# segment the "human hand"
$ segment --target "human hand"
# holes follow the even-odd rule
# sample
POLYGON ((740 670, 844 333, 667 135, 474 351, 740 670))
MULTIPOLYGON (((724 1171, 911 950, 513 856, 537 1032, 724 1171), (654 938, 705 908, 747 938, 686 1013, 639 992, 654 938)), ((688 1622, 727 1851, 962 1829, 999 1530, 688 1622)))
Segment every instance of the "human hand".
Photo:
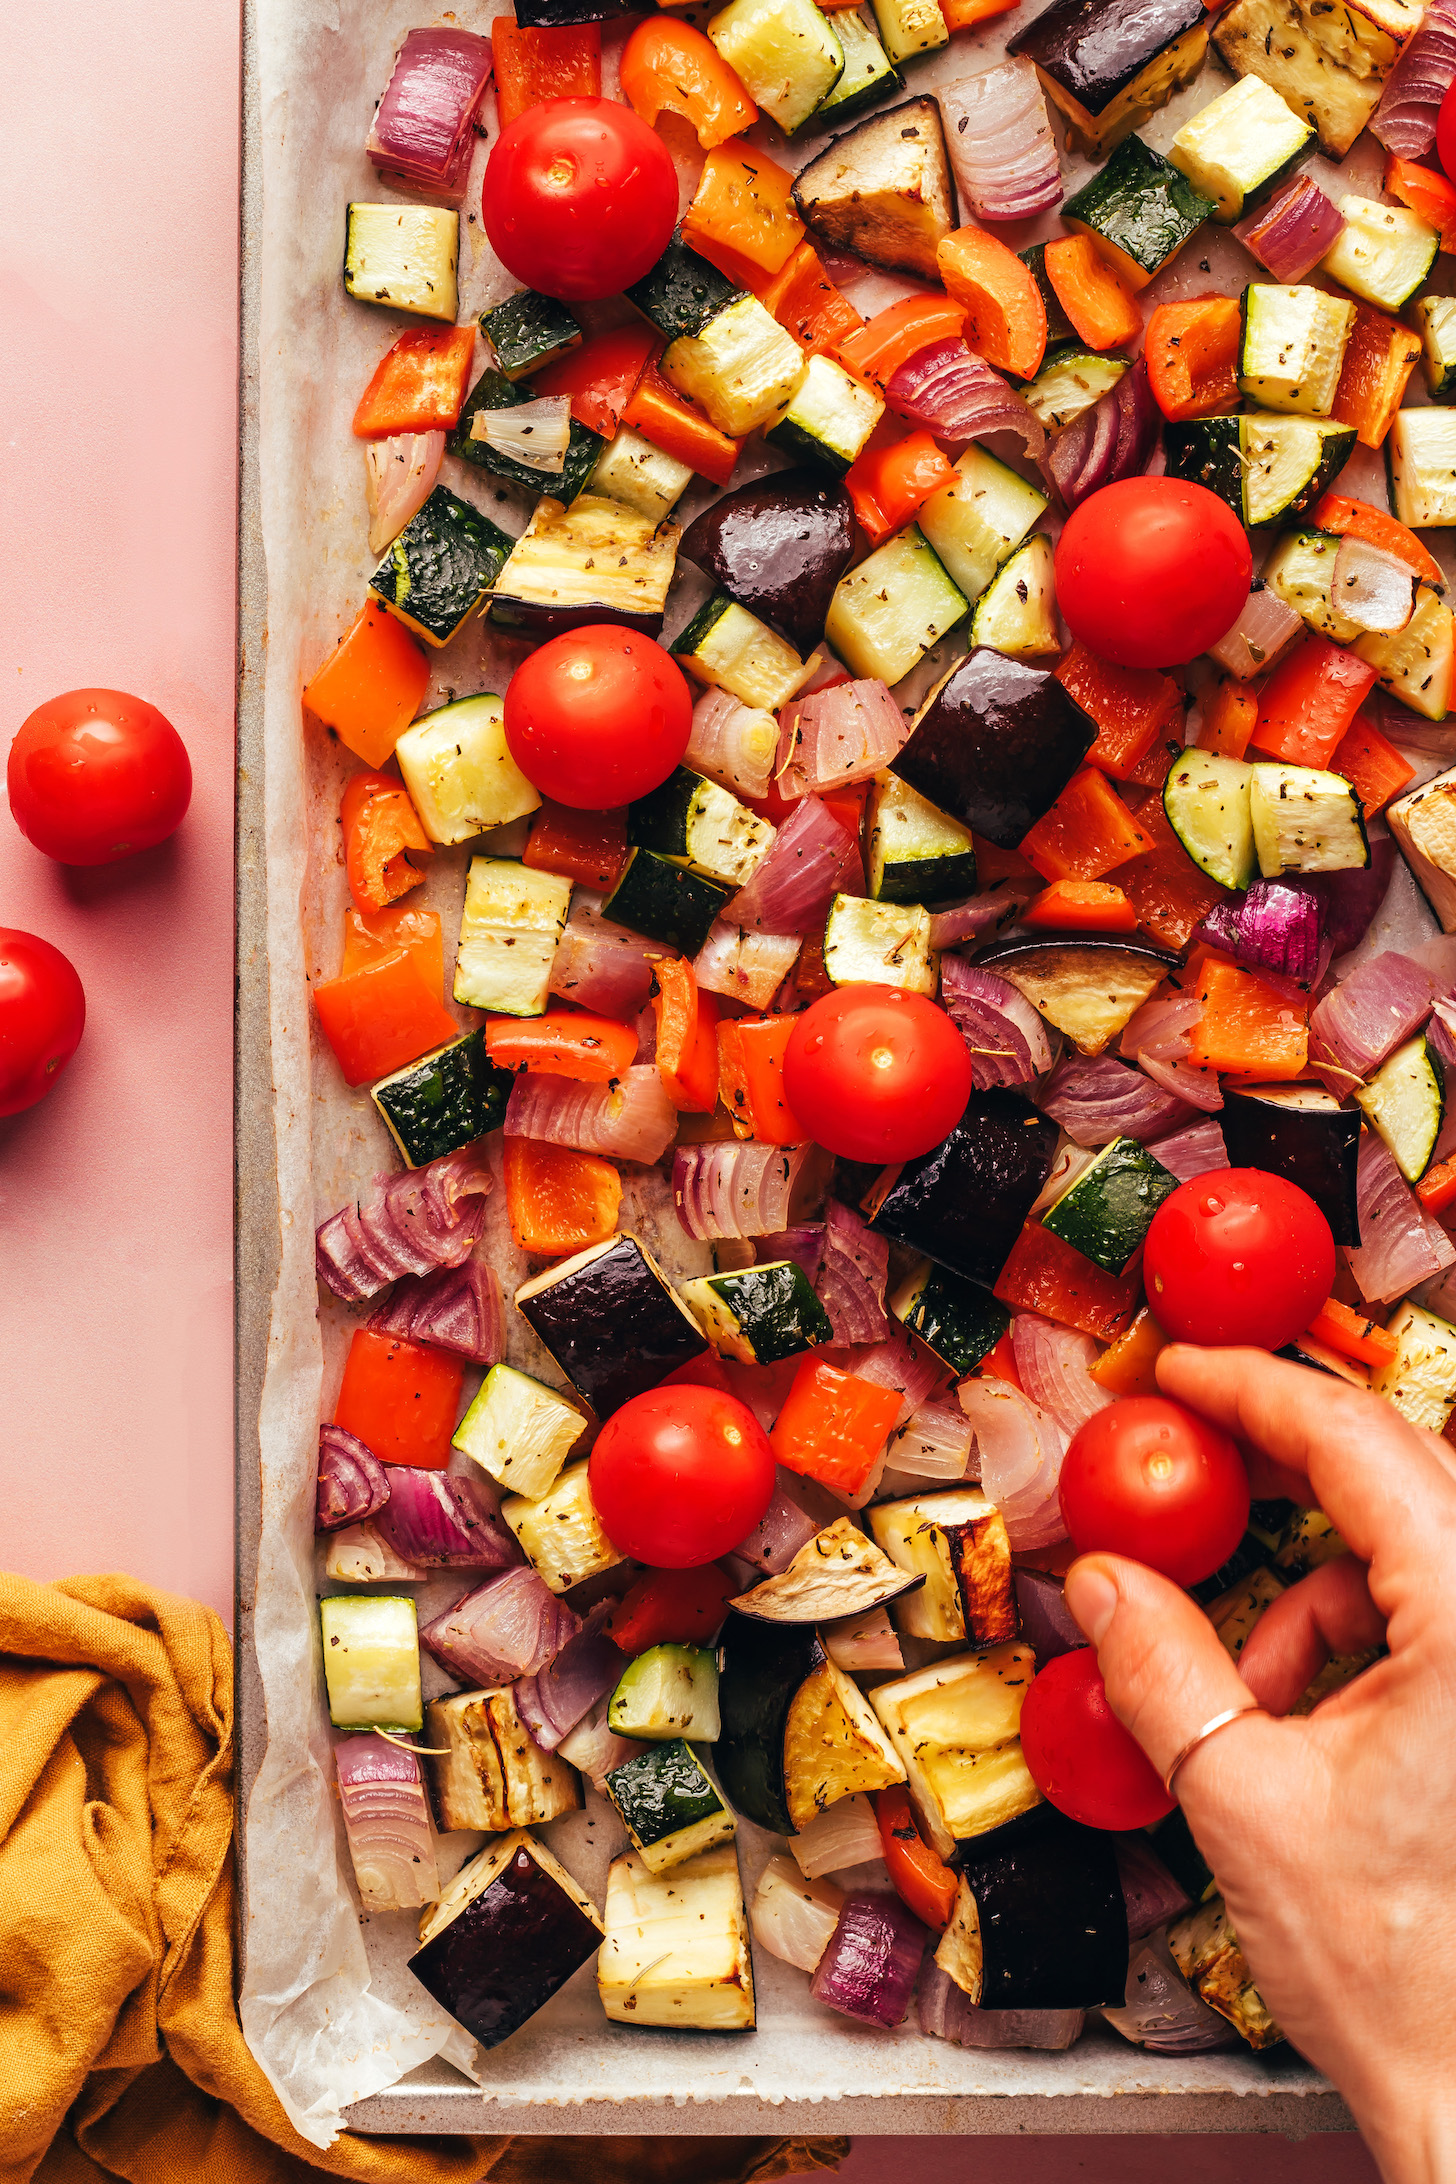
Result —
POLYGON ((1169 1345, 1157 1359, 1160 1388, 1235 1435, 1246 1453, 1255 1495, 1288 1495, 1329 1515, 1353 1552, 1317 1568, 1264 1611, 1235 1665, 1193 1598, 1143 1565, 1102 1553, 1079 1558, 1067 1578, 1067 1603, 1097 1649, 1110 1703, 1162 1774, 1205 1722, 1250 1702, 1283 1716, 1328 1658, 1387 1643, 1390 1653, 1304 1718, 1272 1719, 1257 1713, 1200 1744, 1178 1771, 1175 1789, 1200 1848, 1215 1874, 1259 1990, 1288 2038, 1341 2088, 1390 2184, 1456 2178, 1456 2016, 1446 1990, 1456 1952, 1456 1452, 1436 1435, 1411 1426, 1384 1400, 1259 1351, 1169 1345))

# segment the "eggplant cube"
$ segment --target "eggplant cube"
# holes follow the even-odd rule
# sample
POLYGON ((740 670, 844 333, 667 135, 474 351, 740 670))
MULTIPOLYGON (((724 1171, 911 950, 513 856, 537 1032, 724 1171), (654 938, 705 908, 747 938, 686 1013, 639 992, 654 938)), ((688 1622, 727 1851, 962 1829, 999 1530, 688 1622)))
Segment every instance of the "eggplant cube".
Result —
POLYGON ((1211 19, 1198 0, 1054 0, 1006 44, 1008 56, 1028 56, 1035 64, 1044 89, 1068 120, 1068 147, 1094 159, 1103 157, 1198 73, 1206 56, 1211 19))
POLYGON ((873 1215, 870 1226, 973 1281, 993 1287, 1052 1168, 1057 1142, 1056 1126, 1016 1093, 998 1088, 974 1094, 957 1126, 937 1149, 904 1164, 873 1215))
POLYGON ((925 1581, 921 1575, 907 1575, 845 1515, 824 1528, 797 1553, 787 1568, 729 1603, 749 1618, 762 1621, 813 1625, 861 1615, 918 1588, 925 1581))
POLYGON ((977 2007, 993 2010, 1061 2010, 1119 2004, 1127 1973, 1128 1922, 1112 1836, 1050 1818, 1037 1831, 1013 1845, 976 1855, 960 1879, 955 1910, 934 1959, 977 2007))
POLYGON ((480 605, 503 570, 512 551, 511 538, 476 509, 443 486, 437 486, 397 536, 370 581, 370 587, 412 631, 432 647, 442 647, 454 637, 480 605))
POLYGON ((976 1646, 998 1645, 1016 1638, 1020 1626, 1013 1595, 1011 1549, 1001 1510, 975 1490, 961 1489, 877 1505, 868 1512, 876 1539, 900 1568, 924 1577, 924 1589, 903 1596, 895 1603, 895 1621, 904 1635, 944 1642, 967 1641, 976 1646))
POLYGON ((426 1732, 429 1745, 444 1748, 431 1754, 428 1762, 437 1815, 442 1829, 498 1831, 543 1824, 581 1806, 582 1794, 576 1773, 564 1760, 538 1746, 519 1717, 511 1686, 491 1691, 456 1693, 435 1699, 426 1707, 426 1732))
POLYGON ((658 1384, 669 1372, 708 1352, 708 1341, 637 1237, 624 1231, 607 1242, 571 1257, 524 1284, 515 1294, 515 1304, 565 1374, 602 1420, 631 1398, 658 1384))
POLYGON ((1222 1897, 1215 1897, 1169 1927, 1167 1939, 1178 1968, 1201 1999, 1226 2019, 1256 2051, 1276 2045, 1285 2038, 1253 1982, 1222 1897))
POLYGON ((753 2029, 755 2018, 752 1962, 747 1919, 734 1844, 729 1841, 655 1875, 634 1852, 615 1859, 608 1873, 605 1931, 596 1969, 600 1996, 607 2018, 623 2023, 694 2030, 736 2031, 753 2029))
POLYGON ((918 1815, 940 1857, 949 1859, 957 1843, 981 1836, 1036 1806, 1042 1799, 1022 1756, 1019 1729, 1022 1701, 1035 1673, 1035 1654, 1024 1644, 1006 1644, 984 1652, 952 1657, 875 1688, 870 1701, 901 1757, 918 1815))
POLYGON ((852 1680, 826 1655, 793 1695, 785 1722, 783 1758, 787 1808, 796 1833, 811 1824, 828 1807, 855 1793, 870 1793, 906 1780, 906 1772, 893 1744, 871 1706, 852 1680))
POLYGON ((820 639, 833 589, 854 554, 855 527, 852 506, 843 485, 821 473, 796 468, 759 479, 717 500, 686 528, 680 550, 745 610, 781 630, 798 655, 808 656, 820 639))
POLYGON ((1320 150, 1333 161, 1342 161, 1379 103, 1385 70, 1346 66, 1323 45, 1316 0, 1308 8, 1298 0, 1238 0, 1215 19, 1214 42, 1222 59, 1237 77, 1258 76, 1282 97, 1288 106, 1317 130, 1320 150))
POLYGON ((596 1908, 556 1858, 526 1832, 517 1830, 493 1843, 462 1868, 421 1923, 419 1948, 409 1961, 409 1969, 434 1999, 486 2048, 496 2047, 527 2022, 599 1948, 604 1928, 596 1908))
POLYGON ((1177 963, 1177 957, 1148 943, 1070 933, 1059 937, 1026 932, 995 941, 982 951, 977 960, 1009 981, 1049 1023, 1067 1034, 1081 1054, 1100 1055, 1177 963))
POLYGON ((1058 798, 1096 740, 1097 728, 1048 670, 981 646, 957 661, 919 709, 908 740, 891 762, 891 771, 929 800, 999 846, 1013 848, 1058 798))
MULTIPOLYGON (((955 225, 955 199, 938 102, 925 96, 877 115, 835 139, 799 172, 792 191, 798 212, 817 237, 856 252, 874 266, 931 281, 938 280, 936 247, 955 225)), ((945 42, 945 21, 932 9, 916 8, 923 30, 908 21, 890 21, 905 11, 892 0, 882 0, 877 12, 886 51, 892 62, 928 44, 945 42)))
POLYGON ((1361 1126, 1358 1108, 1344 1106, 1334 1094, 1310 1083, 1225 1088, 1224 1107, 1220 1119, 1229 1160, 1237 1168, 1253 1167, 1286 1178, 1311 1196, 1329 1223, 1336 1245, 1358 1245, 1357 1168, 1361 1126))
POLYGON ((501 1515, 546 1585, 557 1594, 621 1562, 623 1558, 606 1535, 591 1499, 587 1461, 567 1468, 543 1497, 534 1501, 512 1495, 501 1504, 501 1515))

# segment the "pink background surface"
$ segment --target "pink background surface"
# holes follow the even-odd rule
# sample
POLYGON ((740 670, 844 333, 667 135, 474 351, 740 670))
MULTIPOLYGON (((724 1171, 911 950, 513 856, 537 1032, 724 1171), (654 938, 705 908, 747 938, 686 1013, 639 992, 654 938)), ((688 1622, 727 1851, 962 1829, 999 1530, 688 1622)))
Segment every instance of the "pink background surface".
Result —
MULTIPOLYGON (((160 705, 187 741, 196 775, 192 811, 174 842, 109 874, 71 875, 34 853, 8 820, 0 820, 0 923, 39 931, 72 957, 88 994, 87 1034, 64 1078, 42 1106, 0 1128, 0 1562, 39 1578, 117 1568, 204 1600, 232 1622, 232 1014, 239 22, 228 0, 45 0, 41 8, 0 10, 0 488, 0 566, 8 573, 0 633, 0 740, 49 695, 92 684, 130 689, 160 705)), ((861 2140, 844 2171, 848 2184, 896 2184, 913 2169, 947 2181, 991 2170, 1000 2184, 1115 2177, 1122 2183, 1240 2184, 1255 2169, 1268 2184, 1363 2184, 1376 2174, 1356 2140, 1319 2137, 1297 2144, 1268 2139, 1030 2138, 975 2141, 861 2140)))

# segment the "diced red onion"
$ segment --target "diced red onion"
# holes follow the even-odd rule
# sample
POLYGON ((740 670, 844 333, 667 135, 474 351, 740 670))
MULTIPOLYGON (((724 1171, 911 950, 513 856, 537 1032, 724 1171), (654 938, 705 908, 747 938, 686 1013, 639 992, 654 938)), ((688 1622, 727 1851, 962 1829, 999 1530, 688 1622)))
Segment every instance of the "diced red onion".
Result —
POLYGON ((1327 253, 1347 225, 1342 214, 1308 174, 1298 174, 1270 200, 1233 227, 1234 234, 1278 284, 1298 284, 1327 253))
POLYGON ((516 1567, 491 1576, 420 1629, 420 1639, 445 1671, 462 1684, 487 1686, 510 1682, 533 1674, 549 1662, 579 1627, 579 1617, 547 1587, 534 1568, 516 1567))
POLYGON ((1068 1536, 1061 1516, 1058 1485, 1067 1439, 1055 1420, 1007 1382, 969 1377, 959 1385, 958 1396, 976 1434, 982 1493, 1001 1509, 1012 1548, 1021 1551, 1051 1545, 1068 1536))
POLYGON ((732 1551, 766 1576, 776 1576, 786 1570, 796 1555, 821 1529, 820 1522, 808 1514, 780 1485, 758 1525, 732 1551))
POLYGON ((1185 992, 1146 1002, 1125 1025, 1120 1042, 1121 1054, 1134 1056, 1140 1069, 1163 1089, 1191 1107, 1210 1112, 1219 1111, 1223 1103, 1217 1073, 1189 1062, 1189 1034, 1203 1013, 1203 1004, 1192 994, 1185 992))
POLYGON ((987 2011, 975 2007, 960 1987, 930 1958, 921 1973, 917 2004, 918 2023, 923 2033, 966 2047, 997 2050, 1030 2049, 1061 2052, 1071 2047, 1084 2029, 1085 2011, 987 2011))
POLYGON ((1114 1849, 1127 1912, 1129 1940, 1135 1943, 1192 1908, 1192 1901, 1142 1834, 1125 1832, 1114 1837, 1114 1849))
POLYGON ((368 546, 372 555, 381 556, 426 501, 437 480, 447 439, 443 429, 365 442, 366 494, 370 521, 368 546))
POLYGON ((546 1666, 514 1684, 514 1697, 519 1716, 538 1745, 545 1751, 554 1751, 591 1709, 617 1687, 629 1659, 601 1628, 615 1603, 603 1600, 546 1666))
POLYGON ((746 884, 724 905, 722 924, 757 928, 769 934, 801 936, 822 922, 836 894, 863 895, 864 868, 856 841, 815 795, 804 796, 778 830, 774 841, 746 884))
POLYGON ((926 1930, 895 1895, 858 1891, 846 1897, 835 1931, 820 1961, 810 1988, 815 1999, 844 2015, 889 2029, 902 2023, 906 2017, 928 1938, 926 1930))
POLYGON ((755 1239, 754 1256, 756 1263, 765 1265, 790 1260, 800 1266, 811 1286, 817 1285, 825 1254, 825 1227, 823 1223, 810 1223, 796 1226, 755 1239))
POLYGON ((637 1046, 634 1061, 644 1064, 654 1062, 657 1054, 657 1017, 654 1009, 650 1004, 639 1012, 636 1022, 637 1046))
POLYGON ((1013 1570, 1013 1585, 1021 1634, 1035 1655, 1039 1667, 1052 1658, 1087 1645, 1087 1640, 1066 1604, 1062 1579, 1036 1569, 1018 1567, 1013 1570))
POLYGON ((930 915, 930 947, 937 951, 957 948, 972 940, 988 937, 1016 917, 1030 900, 1033 890, 1020 882, 1008 880, 998 883, 985 893, 930 915))
POLYGON ((1263 586, 1252 590, 1237 620, 1217 644, 1209 647, 1209 656, 1237 680, 1248 680, 1268 669, 1304 630, 1301 616, 1271 589, 1263 586))
POLYGON ((1409 565, 1391 554, 1350 533, 1341 538, 1331 575, 1331 594, 1337 613, 1363 631, 1395 634, 1406 627, 1414 612, 1416 579, 1409 565))
POLYGON ((1456 1262, 1456 1247, 1435 1218, 1427 1214, 1400 1174, 1394 1158, 1382 1140, 1365 1132, 1360 1141, 1357 1171, 1357 1213, 1361 1245, 1347 1249, 1347 1257, 1362 1298, 1369 1302, 1391 1302, 1456 1262))
POLYGON ((1198 1121, 1167 1137, 1155 1140, 1147 1147, 1152 1156, 1182 1183, 1199 1175, 1230 1166, 1220 1124, 1210 1117, 1198 1121))
POLYGON ((681 1146, 675 1150, 672 1176, 674 1200, 680 1222, 687 1234, 700 1240, 754 1237, 778 1233, 798 1224, 821 1207, 828 1175, 824 1158, 813 1145, 782 1146, 749 1141, 681 1146))
POLYGON ((600 1699, 561 1741, 558 1747, 561 1757, 590 1779, 600 1795, 605 1795, 605 1778, 615 1768, 650 1748, 645 1742, 621 1737, 609 1726, 609 1695, 600 1699))
POLYGON ((465 189, 473 146, 475 114, 491 74, 492 54, 490 40, 454 26, 412 29, 406 34, 373 122, 365 150, 378 173, 398 186, 459 204, 465 189))
POLYGON ((844 1903, 843 1893, 828 1882, 809 1880, 788 1857, 777 1855, 769 1860, 762 1871, 749 1912, 755 1941, 771 1954, 805 1972, 814 1973, 835 1932, 844 1903))
POLYGON ((1319 875, 1327 902, 1330 944, 1335 961, 1353 951, 1364 938, 1390 888, 1398 854, 1392 837, 1386 835, 1373 838, 1370 844, 1371 863, 1367 868, 1345 868, 1319 875))
POLYGON ((830 1660, 850 1674, 873 1671, 901 1671, 905 1666, 900 1641, 891 1624, 886 1608, 882 1605, 855 1617, 827 1626, 819 1635, 830 1660))
POLYGON ((1226 2019, 1213 2010, 1188 1988, 1172 1957, 1165 1938, 1160 1935, 1133 1945, 1123 2007, 1102 2011, 1105 2020, 1126 2039, 1155 2053, 1190 2054, 1239 2045, 1239 2036, 1226 2019))
POLYGON ((883 1862, 883 1845, 875 1813, 867 1795, 857 1792, 834 1803, 822 1811, 803 1829, 789 1838, 789 1848, 802 1876, 812 1879, 828 1874, 845 1872, 862 1865, 883 1862))
POLYGON ((438 1268, 458 1266, 469 1257, 479 1239, 484 1225, 484 1198, 493 1185, 488 1164, 479 1147, 469 1147, 411 1171, 374 1177, 380 1193, 370 1204, 346 1207, 319 1227, 315 1243, 318 1277, 336 1294, 350 1303, 369 1297, 404 1275, 425 1275, 438 1268))
POLYGON ((1430 1014, 1433 981, 1421 965, 1392 950, 1362 963, 1314 1007, 1309 1020, 1309 1061, 1336 1095, 1343 1098, 1374 1071, 1430 1014))
POLYGON ((1061 1326, 1030 1312, 1014 1315, 1011 1326, 1013 1357, 1021 1386, 1030 1401, 1051 1416, 1069 1440, 1083 1423, 1114 1400, 1090 1378, 1089 1369, 1101 1352, 1093 1337, 1061 1326))
POLYGON ((867 779, 886 768, 909 737, 911 725, 881 679, 869 678, 840 682, 804 693, 784 706, 780 713, 780 736, 776 771, 782 796, 792 799, 837 790, 867 779))
POLYGON ((969 1419, 956 1402, 940 1401, 922 1403, 892 1437, 886 1460, 894 1472, 912 1477, 952 1481, 964 1479, 971 1457, 973 1436, 969 1419))
POLYGON ((832 1199, 827 1206, 823 1260, 815 1290, 831 1321, 834 1343, 847 1345, 870 1344, 884 1340, 891 1330, 884 1303, 890 1249, 887 1240, 872 1233, 856 1211, 832 1199))
POLYGON ((319 1428, 319 1445, 316 1511, 316 1531, 331 1531, 366 1520, 385 1505, 390 1496, 389 1473, 365 1444, 354 1435, 330 1423, 319 1428))
POLYGON ((435 1901, 440 1892, 435 1840, 420 1764, 415 1754, 372 1732, 348 1737, 334 1747, 338 1786, 348 1844, 361 1899, 373 1909, 411 1909, 435 1901))
POLYGON ((674 953, 662 943, 645 939, 600 916, 597 907, 578 893, 554 955, 549 991, 589 1010, 626 1020, 637 1015, 650 998, 654 964, 674 953))
POLYGON ((498 1515, 498 1498, 485 1478, 392 1464, 389 1473, 389 1497, 373 1518, 377 1531, 402 1559, 421 1568, 504 1569, 522 1560, 520 1547, 498 1515))
POLYGON ((1052 209, 1062 200, 1063 190, 1058 153, 1036 67, 1029 58, 1004 60, 994 68, 940 87, 937 94, 962 208, 982 219, 1009 221, 1025 219, 1052 209))
POLYGON ((1432 1015, 1427 1027, 1427 1038, 1436 1052, 1444 1070, 1449 1074, 1456 1071, 1456 1005, 1450 997, 1440 997, 1433 1004, 1432 1015))
POLYGON ((1422 159, 1432 148, 1441 104, 1456 77, 1456 0, 1431 0, 1414 35, 1405 46, 1385 84, 1369 131, 1388 151, 1404 159, 1422 159))
POLYGON ((941 1000, 971 1054, 974 1089, 1028 1084, 1051 1067, 1052 1053, 1046 1025, 1032 1004, 1008 981, 966 959, 952 955, 941 960, 941 1000))
POLYGON ((1249 969, 1276 972, 1306 991, 1318 986, 1330 962, 1325 893, 1316 880, 1293 877, 1273 880, 1255 879, 1242 897, 1233 894, 1221 900, 1206 914, 1198 936, 1249 969))
POLYGON ((1108 484, 1142 474, 1158 442, 1161 416, 1150 390, 1145 360, 1140 357, 1107 394, 1077 417, 1056 436, 1042 466, 1069 511, 1108 484))
POLYGON ((329 1532, 324 1574, 331 1582, 352 1584, 393 1583, 424 1583, 429 1574, 404 1560, 381 1538, 372 1522, 360 1522, 329 1532))
POLYGON ((1045 429, 1025 401, 958 336, 924 346, 898 367, 885 389, 887 406, 910 424, 928 429, 935 437, 955 442, 978 440, 1005 430, 1021 436, 1032 459, 1040 459, 1046 444, 1045 429))
POLYGON ((884 1340, 869 1346, 852 1348, 843 1354, 842 1368, 855 1377, 901 1391, 902 1407, 890 1431, 895 1432, 927 1401, 943 1392, 951 1377, 937 1358, 918 1348, 897 1328, 884 1340))
POLYGON ((709 688, 694 703, 690 739, 682 763, 750 800, 765 798, 771 785, 778 746, 778 724, 771 711, 748 707, 727 692, 709 688))
POLYGON ((613 1084, 596 1084, 526 1071, 516 1077, 508 1102, 504 1126, 506 1136, 527 1138, 650 1165, 661 1158, 676 1135, 678 1119, 656 1066, 634 1064, 613 1084))
POLYGON ((403 1278, 388 1297, 368 1318, 366 1327, 454 1352, 486 1367, 504 1360, 506 1337, 505 1308, 498 1277, 476 1252, 459 1267, 445 1267, 430 1276, 403 1278))
POLYGON ((758 1011, 767 1009, 795 963, 802 943, 799 935, 756 931, 720 920, 715 922, 691 967, 698 987, 724 995, 758 1011))
POLYGON ((1123 1135, 1144 1143, 1181 1125, 1191 1113, 1185 1102, 1148 1081, 1147 1077, 1108 1056, 1088 1057, 1072 1055, 1058 1065, 1038 1094, 1038 1104, 1079 1146, 1100 1147, 1123 1135))

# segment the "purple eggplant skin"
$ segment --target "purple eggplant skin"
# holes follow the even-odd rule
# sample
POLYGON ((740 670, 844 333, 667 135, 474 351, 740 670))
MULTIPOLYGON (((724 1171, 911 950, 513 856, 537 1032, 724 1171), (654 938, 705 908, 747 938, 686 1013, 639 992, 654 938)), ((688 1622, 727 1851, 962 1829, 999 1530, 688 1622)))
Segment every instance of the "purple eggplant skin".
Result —
POLYGON ((708 1351, 707 1340, 688 1319, 634 1237, 620 1234, 599 1257, 518 1302, 519 1310, 570 1381, 603 1421, 629 1399, 656 1386, 668 1373, 708 1351))
POLYGON ((1100 115, 1172 41, 1200 22, 1204 11, 1203 0, 1055 0, 1006 43, 1007 56, 1027 56, 1092 115, 1100 115))
POLYGON ((659 613, 635 613, 607 603, 598 602, 572 607, 552 607, 533 601, 492 594, 490 598, 492 623, 511 633, 520 632, 535 638, 546 639, 575 628, 611 623, 656 640, 660 638, 664 617, 659 613))
POLYGON ((1112 1834, 1078 1825, 1043 1807, 1026 1819, 1046 1818, 1012 1845, 1001 1829, 961 1846, 962 1870, 976 1900, 983 1946, 983 1984, 979 2007, 990 2010, 1045 2010, 1116 2006, 1120 1981, 1125 1985, 1129 1942, 1126 1906, 1112 1834))
POLYGON ((905 1164, 869 1223, 878 1232, 908 1246, 967 1279, 993 1287, 1052 1168, 1058 1137, 1057 1126, 1017 1093, 999 1088, 973 1094, 957 1126, 937 1149, 905 1164))
POLYGON ((1336 1244, 1358 1247, 1360 1239, 1356 1182, 1360 1121, 1358 1108, 1343 1108, 1332 1101, 1328 1108, 1302 1109, 1228 1088, 1220 1119, 1231 1166, 1251 1167, 1286 1178, 1308 1194, 1327 1219, 1336 1244))
POLYGON ((529 2020, 601 1946, 602 1934, 524 1847, 519 1849, 485 1890, 408 1960, 411 1972, 441 2006, 487 2048, 496 2047, 529 2020))
POLYGON ((724 496, 696 518, 683 535, 680 551, 708 574, 740 604, 776 628, 805 658, 821 640, 834 589, 853 557, 855 532, 852 504, 842 485, 808 469, 793 469, 767 475, 724 496))
POLYGON ((826 1655, 812 1626, 761 1623, 736 1611, 730 1614, 721 1637, 719 1696, 722 1732, 714 1753, 720 1781, 734 1809, 758 1826, 781 1835, 795 1832, 788 1810, 784 1760, 785 1736, 790 1705, 801 1684, 822 1665, 826 1655))
POLYGON ((908 740, 891 763, 891 770, 929 800, 999 847, 1014 848, 1065 788, 1097 737, 1097 727, 1047 669, 1011 659, 986 647, 977 647, 960 659, 922 705, 908 740))

